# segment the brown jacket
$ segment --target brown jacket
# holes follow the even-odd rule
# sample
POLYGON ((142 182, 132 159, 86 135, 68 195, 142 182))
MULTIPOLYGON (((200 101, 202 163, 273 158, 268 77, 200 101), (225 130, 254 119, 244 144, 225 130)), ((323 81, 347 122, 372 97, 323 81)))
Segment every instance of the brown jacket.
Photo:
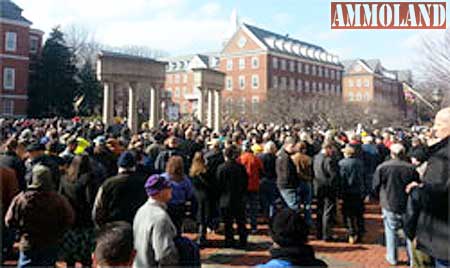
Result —
POLYGON ((19 186, 15 171, 13 169, 5 167, 0 167, 0 186, 2 197, 1 209, 2 213, 8 208, 11 202, 15 195, 19 193, 19 186))
POLYGON ((313 177, 312 162, 311 158, 307 155, 299 152, 291 156, 291 158, 293 162, 296 167, 298 178, 303 181, 312 181, 313 177))
POLYGON ((17 195, 13 200, 5 217, 5 222, 7 227, 18 228, 21 237, 20 244, 20 250, 24 251, 27 250, 40 248, 40 249, 52 246, 57 246, 65 231, 74 221, 74 212, 69 202, 62 196, 54 192, 28 190, 17 195))

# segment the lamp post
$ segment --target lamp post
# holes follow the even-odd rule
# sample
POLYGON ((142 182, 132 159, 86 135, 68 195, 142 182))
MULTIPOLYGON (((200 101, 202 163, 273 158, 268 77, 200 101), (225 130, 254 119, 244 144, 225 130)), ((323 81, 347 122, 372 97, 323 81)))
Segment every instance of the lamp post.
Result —
POLYGON ((443 100, 443 93, 441 89, 437 88, 433 90, 432 95, 433 102, 435 103, 437 109, 440 109, 441 104, 443 100))

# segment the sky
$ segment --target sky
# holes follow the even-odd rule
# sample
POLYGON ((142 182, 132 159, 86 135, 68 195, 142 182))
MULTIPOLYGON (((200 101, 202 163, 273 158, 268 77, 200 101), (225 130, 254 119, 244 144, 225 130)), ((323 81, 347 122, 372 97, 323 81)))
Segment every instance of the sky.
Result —
POLYGON ((382 64, 389 69, 415 69, 421 62, 421 46, 423 38, 441 38, 446 30, 330 30, 330 0, 222 0, 207 1, 203 0, 12 0, 24 9, 23 15, 34 23, 32 27, 48 32, 57 25, 61 25, 63 29, 73 25, 84 29, 93 35, 96 41, 112 46, 133 45, 145 46, 168 52, 172 56, 184 54, 221 51, 223 42, 228 38, 231 23, 230 18, 232 11, 236 10, 241 21, 281 34, 288 34, 294 38, 321 46, 330 52, 338 55, 341 60, 358 58, 367 59, 377 58, 382 60, 382 64))

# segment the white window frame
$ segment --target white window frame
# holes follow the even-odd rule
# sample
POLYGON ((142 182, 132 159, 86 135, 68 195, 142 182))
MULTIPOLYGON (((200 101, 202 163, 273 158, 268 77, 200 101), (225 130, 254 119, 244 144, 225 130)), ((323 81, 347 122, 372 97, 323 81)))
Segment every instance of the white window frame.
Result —
POLYGON ((363 99, 362 93, 360 92, 359 91, 356 95, 356 100, 358 101, 362 101, 363 99))
POLYGON ((297 65, 297 71, 298 73, 302 73, 303 71, 302 66, 302 62, 298 62, 297 65))
POLYGON ((291 77, 290 79, 289 86, 290 90, 294 91, 296 88, 296 83, 295 78, 291 77))
POLYGON ((318 75, 319 77, 323 77, 323 70, 321 66, 319 66, 318 69, 318 75))
POLYGON ((180 83, 180 74, 175 74, 175 83, 178 84, 180 83))
POLYGON ((299 91, 299 92, 303 90, 303 83, 302 79, 297 79, 297 91, 299 91))
POLYGON ((252 96, 252 106, 251 106, 253 111, 257 110, 258 107, 254 107, 258 105, 259 105, 260 101, 259 96, 252 96))
POLYGON ((277 89, 279 88, 279 81, 278 76, 274 75, 272 78, 272 88, 277 89))
POLYGON ((290 73, 291 72, 295 72, 295 62, 294 61, 290 61, 289 64, 290 73))
POLYGON ((232 77, 228 76, 226 79, 226 90, 231 91, 232 91, 233 85, 233 81, 232 77))
POLYGON ((173 76, 171 74, 167 74, 167 79, 168 83, 173 83, 173 76))
POLYGON ((356 82, 356 86, 359 88, 363 87, 362 86, 362 82, 360 78, 358 78, 356 82))
POLYGON ((187 83, 188 79, 188 78, 187 74, 183 74, 183 83, 187 83))
POLYGON ((348 79, 348 84, 350 88, 354 87, 354 83, 352 79, 348 79))
POLYGON ((353 102, 354 100, 354 94, 351 92, 349 92, 348 95, 348 100, 349 102, 353 102))
POLYGON ((227 71, 229 71, 233 70, 233 59, 227 59, 226 67, 227 71))
POLYGON ((6 32, 5 35, 5 51, 10 52, 15 52, 17 49, 17 33, 15 32, 6 32))
POLYGON ((273 69, 278 69, 279 65, 278 64, 278 58, 277 57, 273 57, 272 60, 273 69))
POLYGON ((304 68, 305 66, 304 72, 305 70, 305 74, 309 75, 310 73, 310 65, 309 64, 305 64, 305 65, 304 68))
POLYGON ((305 88, 305 92, 308 93, 310 92, 310 82, 309 81, 305 81, 304 84, 305 88))
POLYGON ((14 115, 14 107, 15 105, 14 100, 10 99, 4 99, 2 100, 3 104, 3 107, 1 113, 4 115, 14 115))
POLYGON ((3 86, 4 90, 15 90, 16 86, 15 83, 16 77, 15 68, 7 67, 6 66, 3 70, 3 86), (7 76, 8 78, 9 76, 8 72, 11 72, 11 80, 7 80, 7 76))
POLYGON ((39 38, 35 36, 30 36, 30 52, 34 54, 36 54, 38 52, 39 46, 39 38), (34 40, 36 43, 36 48, 34 49, 32 49, 32 44, 34 40))
POLYGON ((330 73, 331 79, 335 79, 335 72, 332 68, 332 70, 330 70, 330 73))
POLYGON ((259 87, 259 75, 252 75, 252 89, 258 89, 259 87), (256 81, 256 86, 255 84, 256 81))
POLYGON ((314 81, 313 80, 312 87, 312 92, 317 92, 317 83, 314 81))
POLYGON ((244 70, 245 68, 245 58, 239 58, 239 70, 244 70))
POLYGON ((370 87, 370 83, 369 79, 366 78, 364 81, 364 85, 367 89, 368 88, 370 87))
POLYGON ((324 83, 320 82, 318 84, 318 92, 321 93, 323 92, 323 84, 324 83))
POLYGON ((245 76, 241 75, 240 77, 239 75, 239 88, 242 90, 246 89, 245 88, 245 76))
POLYGON ((318 75, 317 74, 317 67, 314 65, 312 65, 311 75, 312 74, 314 76, 318 75))
POLYGON ((258 69, 259 67, 259 58, 257 57, 252 57, 251 62, 252 68, 254 69, 258 69))
POLYGON ((287 85, 287 81, 286 77, 281 77, 280 86, 281 90, 285 90, 287 85))
POLYGON ((286 60, 285 59, 281 59, 281 70, 286 70, 286 60))

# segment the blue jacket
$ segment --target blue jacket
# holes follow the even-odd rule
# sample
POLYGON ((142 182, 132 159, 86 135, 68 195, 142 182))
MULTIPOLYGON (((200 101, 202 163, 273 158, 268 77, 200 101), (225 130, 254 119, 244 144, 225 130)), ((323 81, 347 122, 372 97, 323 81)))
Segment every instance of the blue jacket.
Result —
POLYGON ((271 260, 265 264, 262 264, 255 267, 258 268, 280 268, 289 267, 293 267, 292 263, 288 261, 285 260, 273 259, 271 260))

